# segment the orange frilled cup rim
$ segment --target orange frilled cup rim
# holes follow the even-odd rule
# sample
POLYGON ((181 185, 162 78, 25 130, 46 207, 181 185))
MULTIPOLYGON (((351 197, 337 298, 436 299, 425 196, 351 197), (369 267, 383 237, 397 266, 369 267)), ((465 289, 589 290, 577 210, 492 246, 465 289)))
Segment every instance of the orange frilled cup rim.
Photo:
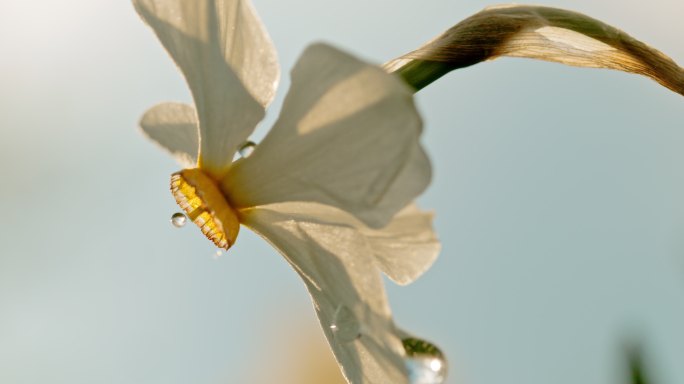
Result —
POLYGON ((235 242, 239 231, 239 220, 236 212, 231 206, 215 182, 199 168, 181 170, 171 175, 171 181, 170 185, 171 191, 176 201, 186 214, 217 247, 228 250, 235 242))

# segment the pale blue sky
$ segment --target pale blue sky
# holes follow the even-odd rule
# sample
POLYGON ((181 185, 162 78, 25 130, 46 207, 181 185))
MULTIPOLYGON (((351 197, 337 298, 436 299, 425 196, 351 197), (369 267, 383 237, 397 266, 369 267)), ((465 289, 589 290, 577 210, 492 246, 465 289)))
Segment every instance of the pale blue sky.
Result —
MULTIPOLYGON (((216 261, 213 246, 192 226, 177 231, 167 221, 177 209, 168 191, 168 176, 179 167, 138 133, 137 120, 148 107, 163 100, 191 100, 181 75, 126 0, 9 1, 0 2, 0 211, 0 383, 127 383, 131 384, 234 383, 268 354, 264 349, 280 340, 263 337, 286 332, 293 321, 317 326, 304 286, 275 251, 248 231, 242 231, 236 246, 216 261)), ((434 165, 434 182, 419 202, 436 213, 436 227, 443 241, 443 253, 428 274, 409 287, 388 287, 398 324, 439 344, 451 360, 450 384, 598 384, 621 383, 620 345, 626 336, 639 334, 662 384, 684 382, 684 177, 684 99, 648 79, 610 71, 579 69, 525 60, 505 59, 458 71, 421 91, 417 98, 425 123, 424 141, 434 165)), ((404 53, 491 2, 430 0, 417 2, 381 0, 311 1, 253 0, 277 47, 283 74, 278 96, 256 138, 273 122, 289 84, 288 72, 301 51, 310 42, 324 40, 379 64, 404 53)), ((619 27, 684 63, 684 5, 678 0, 540 1, 536 3, 576 9, 619 27)))

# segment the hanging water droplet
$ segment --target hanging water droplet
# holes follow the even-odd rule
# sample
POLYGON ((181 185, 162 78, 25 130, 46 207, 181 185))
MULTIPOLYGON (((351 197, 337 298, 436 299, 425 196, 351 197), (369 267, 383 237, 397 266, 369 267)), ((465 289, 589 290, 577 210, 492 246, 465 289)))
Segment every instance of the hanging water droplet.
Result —
POLYGON ((220 250, 216 250, 213 256, 214 259, 218 259, 219 258, 222 256, 223 256, 224 252, 223 251, 219 249, 220 250))
POLYGON ((238 150, 239 155, 243 158, 246 158, 250 156, 256 147, 256 143, 255 143, 251 141, 246 141, 246 142, 242 144, 238 150))
POLYGON ((184 226, 187 222, 187 217, 182 213, 178 212, 173 214, 170 220, 173 226, 177 228, 180 228, 184 226))
POLYGON ((353 312, 347 307, 341 304, 336 310, 333 318, 333 322, 330 326, 330 328, 333 332, 335 339, 341 342, 351 342, 361 337, 361 325, 353 312))
POLYGON ((447 375, 447 362, 442 352, 435 345, 421 339, 410 337, 402 340, 403 345, 406 352, 406 359, 405 363, 409 373, 409 382, 412 384, 443 384, 447 375))

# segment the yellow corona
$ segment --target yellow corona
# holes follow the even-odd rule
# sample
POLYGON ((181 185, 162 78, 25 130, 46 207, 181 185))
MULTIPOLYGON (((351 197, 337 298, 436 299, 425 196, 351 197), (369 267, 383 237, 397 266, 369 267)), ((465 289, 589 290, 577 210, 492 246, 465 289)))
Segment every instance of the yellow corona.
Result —
POLYGON ((218 187, 215 181, 198 168, 185 169, 171 175, 171 191, 176 201, 186 214, 217 247, 228 250, 235 242, 239 231, 239 220, 236 212, 230 205, 218 187))

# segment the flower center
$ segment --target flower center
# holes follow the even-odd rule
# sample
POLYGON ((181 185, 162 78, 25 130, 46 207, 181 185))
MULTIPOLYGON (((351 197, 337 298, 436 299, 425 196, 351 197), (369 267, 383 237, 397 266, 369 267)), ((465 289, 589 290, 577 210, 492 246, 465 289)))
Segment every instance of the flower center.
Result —
POLYGON ((178 204, 188 216, 216 246, 227 250, 235 243, 239 230, 239 220, 235 211, 228 203, 225 197, 212 179, 199 169, 185 169, 171 175, 171 191, 178 204))

